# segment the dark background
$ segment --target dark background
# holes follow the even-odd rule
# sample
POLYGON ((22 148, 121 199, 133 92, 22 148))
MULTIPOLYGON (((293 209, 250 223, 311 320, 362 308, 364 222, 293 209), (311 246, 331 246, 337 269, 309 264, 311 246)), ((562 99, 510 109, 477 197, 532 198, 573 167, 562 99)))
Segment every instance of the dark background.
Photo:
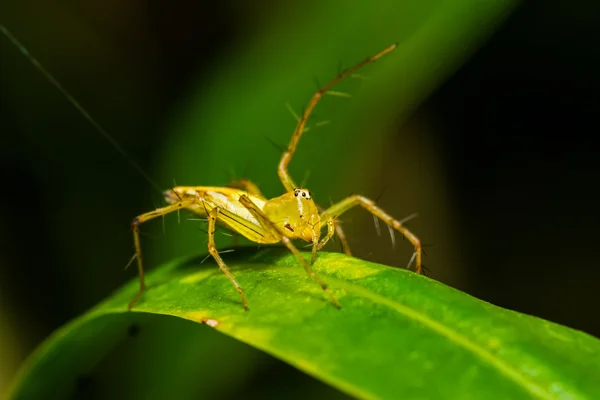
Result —
MULTIPOLYGON (((306 164, 327 166, 327 160, 337 162, 334 172, 311 169, 310 183, 337 199, 353 191, 380 198, 382 206, 400 217, 419 210, 420 216, 410 227, 428 244, 426 262, 432 277, 496 305, 531 314, 600 336, 598 283, 600 279, 597 244, 599 164, 596 160, 600 79, 599 24, 600 6, 593 2, 528 1, 521 4, 503 21, 499 11, 496 22, 473 27, 467 37, 479 37, 467 46, 462 62, 441 60, 434 84, 419 89, 420 95, 387 103, 386 107, 397 110, 385 125, 385 134, 331 135, 331 143, 303 138, 306 164), (352 138, 356 143, 346 158, 340 155, 352 138), (498 29, 485 40, 497 22, 498 29)), ((52 331, 103 298, 134 273, 121 271, 132 253, 128 227, 131 217, 160 205, 160 194, 142 177, 27 62, 5 38, 1 39, 0 177, 3 185, 0 208, 0 348, 5 364, 0 384, 4 384, 27 354, 52 331)), ((160 188, 171 185, 173 176, 182 184, 227 184, 230 166, 263 183, 269 179, 268 195, 278 194, 275 170, 278 153, 263 137, 285 144, 294 123, 279 102, 276 109, 286 123, 271 135, 272 119, 259 120, 239 133, 238 140, 249 138, 258 150, 244 160, 235 155, 227 156, 214 171, 204 172, 222 152, 194 146, 196 157, 187 169, 191 182, 169 169, 174 153, 185 151, 172 129, 189 117, 173 117, 186 108, 194 109, 193 94, 218 85, 219 65, 233 66, 246 38, 267 35, 286 44, 286 21, 264 27, 282 15, 300 20, 318 9, 310 2, 306 7, 205 3, 166 6, 159 2, 140 2, 127 6, 105 3, 77 5, 66 2, 41 7, 7 1, 0 9, 0 19, 73 94, 144 170, 158 179, 160 188), (263 178, 258 171, 263 161, 272 168, 263 178)), ((388 237, 377 238, 369 216, 351 215, 347 225, 357 256, 392 265, 405 265, 411 249, 391 250, 388 237)), ((254 354, 248 357, 263 366, 236 389, 246 392, 276 378, 281 388, 297 385, 305 379, 266 356, 254 354)), ((167 239, 162 237, 160 226, 147 229, 146 243, 155 265, 192 248, 182 243, 176 222, 167 223, 167 239)), ((357 45, 357 50, 314 57, 320 83, 335 73, 338 62, 348 66, 391 41, 357 45)), ((258 68, 246 70, 249 82, 278 62, 278 54, 256 54, 258 68)), ((308 70, 308 79, 296 79, 304 91, 289 102, 299 111, 315 88, 308 70)), ((318 108, 314 119, 342 120, 349 109, 344 103, 336 109, 318 108)), ((243 108, 225 111, 221 121, 243 118, 243 108)), ((226 94, 233 101, 242 94, 252 101, 254 92, 241 88, 226 94)), ((207 142, 211 131, 201 125, 194 133, 207 142)), ((231 349, 233 340, 211 337, 220 347, 231 349)), ((376 68, 361 86, 377 84, 376 68)), ((402 94, 408 87, 390 82, 391 91, 402 94)), ((315 43, 334 39, 316 32, 315 43)), ((165 341, 158 326, 153 338, 165 341)), ((292 45, 288 52, 310 51, 292 45)), ((356 85, 346 90, 357 95, 356 85)), ((326 127, 318 135, 329 135, 326 127)))

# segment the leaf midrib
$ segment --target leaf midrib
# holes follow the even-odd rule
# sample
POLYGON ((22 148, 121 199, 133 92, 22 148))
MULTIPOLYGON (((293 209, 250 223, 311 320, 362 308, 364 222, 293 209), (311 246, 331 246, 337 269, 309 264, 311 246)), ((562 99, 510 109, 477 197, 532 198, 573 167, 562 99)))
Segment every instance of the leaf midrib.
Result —
MULTIPOLYGON (((469 351, 477 357, 488 363, 502 374, 516 383, 517 385, 533 395, 543 399, 551 400, 556 398, 553 394, 533 380, 529 379, 518 370, 495 355, 458 332, 430 318, 425 314, 384 296, 369 290, 359 285, 327 275, 328 280, 334 281, 336 286, 345 288, 346 290, 355 292, 377 303, 381 304, 390 308, 407 318, 421 323, 432 331, 446 339, 469 351)), ((280 266, 273 269, 282 272, 295 274, 299 272, 286 267, 280 266)), ((574 393, 572 387, 569 392, 574 393)))
POLYGON ((337 287, 343 287, 347 290, 355 292, 377 303, 381 304, 390 308, 407 318, 421 323, 428 328, 446 339, 469 351, 476 356, 486 362, 530 393, 544 399, 555 399, 555 397, 536 382, 529 379, 512 366, 458 332, 428 317, 427 315, 379 294, 375 293, 356 284, 329 276, 328 278, 336 283, 337 287))

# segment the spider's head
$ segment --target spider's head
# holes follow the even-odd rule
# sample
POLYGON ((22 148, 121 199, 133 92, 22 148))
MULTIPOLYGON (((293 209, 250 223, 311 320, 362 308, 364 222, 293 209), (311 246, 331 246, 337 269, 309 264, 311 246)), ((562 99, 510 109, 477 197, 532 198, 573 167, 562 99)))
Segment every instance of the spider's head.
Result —
POLYGON ((320 218, 319 211, 310 193, 307 189, 297 188, 292 191, 288 192, 281 196, 270 200, 264 205, 264 210, 270 220, 278 226, 289 238, 311 241, 316 237, 317 241, 320 234, 320 218))
POLYGON ((297 188, 293 190, 294 197, 295 197, 299 200, 311 200, 312 203, 312 198, 310 193, 307 189, 297 188))

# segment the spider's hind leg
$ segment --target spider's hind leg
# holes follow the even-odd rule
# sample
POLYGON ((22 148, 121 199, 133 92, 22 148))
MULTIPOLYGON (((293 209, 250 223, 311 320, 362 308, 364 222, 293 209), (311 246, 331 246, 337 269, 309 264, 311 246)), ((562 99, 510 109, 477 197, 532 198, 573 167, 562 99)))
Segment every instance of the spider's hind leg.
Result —
POLYGON ((250 194, 261 197, 264 197, 258 186, 255 183, 248 179, 243 178, 241 179, 230 182, 227 186, 230 187, 244 190, 250 194))
POLYGON ((132 227, 135 251, 135 256, 137 259, 140 287, 138 292, 128 304, 128 309, 132 308, 142 295, 146 288, 144 274, 139 226, 143 223, 152 219, 163 216, 172 212, 182 210, 196 201, 195 199, 179 199, 179 201, 164 207, 140 215, 135 218, 132 223, 132 227))
POLYGON ((220 207, 214 207, 208 214, 208 251, 215 260, 221 270, 227 277, 239 293, 245 310, 248 311, 249 307, 244 292, 229 269, 220 256, 216 248, 214 236, 216 229, 216 222, 219 215, 220 207))

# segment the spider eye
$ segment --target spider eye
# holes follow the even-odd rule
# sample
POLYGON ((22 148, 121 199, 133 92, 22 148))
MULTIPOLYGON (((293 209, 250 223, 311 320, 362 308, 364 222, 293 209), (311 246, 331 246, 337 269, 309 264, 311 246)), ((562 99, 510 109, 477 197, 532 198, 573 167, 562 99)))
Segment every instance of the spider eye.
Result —
POLYGON ((304 192, 302 192, 302 197, 306 197, 306 193, 304 192))
POLYGON ((297 191, 293 194, 297 197, 298 196, 298 192, 297 191))

